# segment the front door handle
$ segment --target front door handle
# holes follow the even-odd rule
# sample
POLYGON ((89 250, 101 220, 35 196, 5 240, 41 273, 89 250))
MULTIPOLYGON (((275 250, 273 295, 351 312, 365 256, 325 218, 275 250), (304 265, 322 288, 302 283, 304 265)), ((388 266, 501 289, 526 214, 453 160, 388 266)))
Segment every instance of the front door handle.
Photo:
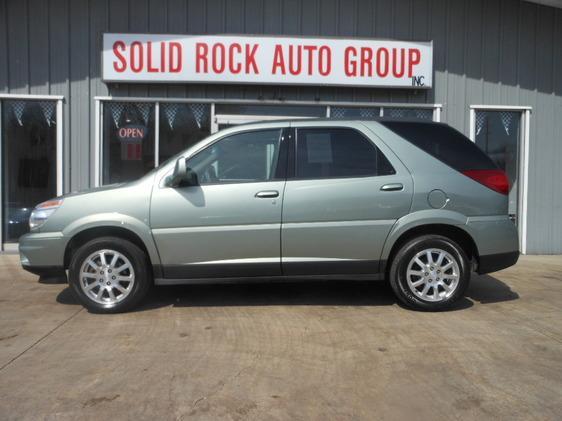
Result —
POLYGON ((275 198, 279 196, 279 192, 275 190, 268 190, 266 191, 261 191, 255 194, 255 197, 258 198, 275 198))
POLYGON ((383 185, 380 189, 382 191, 399 191, 403 190, 403 184, 401 183, 393 183, 391 184, 387 184, 383 185))

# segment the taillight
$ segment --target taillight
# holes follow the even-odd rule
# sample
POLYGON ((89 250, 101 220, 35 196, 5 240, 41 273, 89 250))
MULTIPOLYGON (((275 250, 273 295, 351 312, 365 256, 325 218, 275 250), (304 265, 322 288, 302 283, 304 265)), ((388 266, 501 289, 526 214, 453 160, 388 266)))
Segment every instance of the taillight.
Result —
POLYGON ((498 170, 464 170, 463 174, 478 182, 491 189, 502 194, 507 195, 509 192, 509 182, 507 177, 504 171, 498 170))

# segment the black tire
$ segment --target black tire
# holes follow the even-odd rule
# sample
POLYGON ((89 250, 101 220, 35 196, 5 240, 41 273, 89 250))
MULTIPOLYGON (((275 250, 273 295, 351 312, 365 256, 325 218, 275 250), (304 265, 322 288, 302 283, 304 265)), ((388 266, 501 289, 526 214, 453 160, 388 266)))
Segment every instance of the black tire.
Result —
MULTIPOLYGON (((395 255, 389 271, 389 281, 391 286, 399 300, 407 306, 413 309, 427 311, 437 311, 447 309, 456 301, 463 297, 466 290, 470 282, 471 268, 469 260, 465 252, 457 243, 446 237, 438 235, 425 235, 413 239, 404 244, 395 255), (439 301, 429 301, 415 294, 408 285, 407 276, 408 265, 417 253, 421 252, 428 249, 439 249, 448 253, 457 262, 459 269, 459 276, 458 283, 451 295, 439 301)), ((443 294, 447 294, 443 288, 438 286, 438 291, 443 294)), ((423 285, 417 288, 423 289, 423 285)), ((416 280, 421 278, 413 278, 416 280)))
POLYGON ((126 240, 116 237, 103 237, 89 241, 76 250, 72 257, 69 268, 69 283, 74 293, 78 299, 90 312, 107 314, 125 312, 138 305, 148 292, 153 282, 152 277, 152 273, 148 259, 145 253, 136 245, 126 240), (128 294, 120 302, 104 304, 96 302, 85 293, 81 286, 80 274, 82 265, 88 257, 97 251, 106 249, 115 251, 126 257, 129 261, 134 271, 134 282, 128 294))

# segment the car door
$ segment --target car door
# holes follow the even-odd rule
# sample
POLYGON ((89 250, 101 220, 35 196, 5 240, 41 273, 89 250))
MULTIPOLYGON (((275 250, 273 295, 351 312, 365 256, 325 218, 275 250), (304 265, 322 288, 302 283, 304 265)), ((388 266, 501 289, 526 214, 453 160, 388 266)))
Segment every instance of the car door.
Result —
POLYGON ((284 196, 282 226, 282 261, 283 273, 287 275, 364 274, 376 274, 379 270, 379 261, 385 240, 391 228, 397 219, 408 213, 411 205, 413 186, 411 175, 391 151, 380 141, 369 137, 363 125, 351 123, 347 126, 338 126, 327 121, 310 127, 310 123, 295 123, 291 141, 289 160, 289 172, 284 196))
POLYGON ((198 185, 174 187, 158 186, 154 190, 151 202, 151 224, 153 236, 160 255, 164 278, 176 279, 270 275, 281 275, 280 250, 280 224, 287 158, 283 126, 268 129, 243 131, 227 135, 186 160, 187 167, 197 175, 198 185))

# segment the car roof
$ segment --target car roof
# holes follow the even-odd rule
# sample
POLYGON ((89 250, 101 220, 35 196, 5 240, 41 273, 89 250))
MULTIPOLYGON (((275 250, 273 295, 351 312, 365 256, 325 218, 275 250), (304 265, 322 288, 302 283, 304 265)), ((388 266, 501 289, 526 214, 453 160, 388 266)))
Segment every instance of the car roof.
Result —
POLYGON ((313 117, 315 118, 293 118, 274 120, 259 120, 247 123, 243 123, 230 128, 241 127, 246 127, 270 125, 272 126, 296 123, 300 124, 312 124, 320 122, 324 123, 327 122, 345 124, 378 122, 376 123, 390 122, 402 124, 409 124, 414 123, 418 124, 439 125, 444 125, 444 123, 427 120, 405 119, 399 118, 379 117, 366 119, 364 118, 329 118, 325 117, 321 118, 313 117))

